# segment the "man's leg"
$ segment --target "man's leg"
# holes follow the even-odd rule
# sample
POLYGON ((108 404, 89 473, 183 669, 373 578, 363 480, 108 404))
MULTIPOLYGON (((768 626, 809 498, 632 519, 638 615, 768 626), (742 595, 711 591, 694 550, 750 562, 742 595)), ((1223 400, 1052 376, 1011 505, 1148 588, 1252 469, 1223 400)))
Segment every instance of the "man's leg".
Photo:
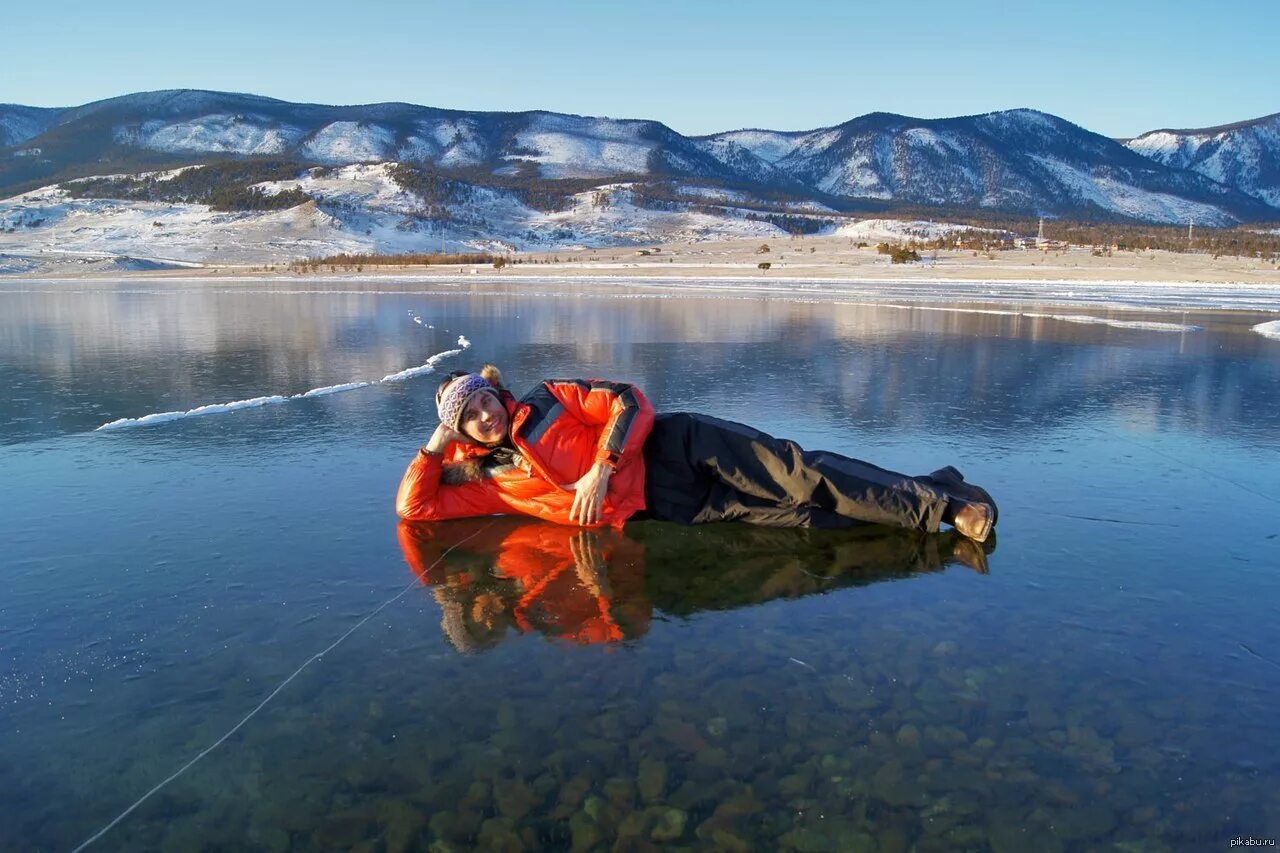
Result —
MULTIPOLYGON (((762 504, 778 509, 774 524, 779 524, 789 510, 799 519, 811 515, 814 508, 849 519, 934 532, 938 530, 947 507, 948 493, 929 481, 891 471, 859 460, 826 451, 805 451, 794 442, 776 438, 746 425, 698 414, 680 414, 679 432, 682 443, 679 451, 709 484, 699 498, 709 514, 715 515, 729 498, 724 486, 749 499, 759 514, 762 504)), ((695 517, 692 521, 717 520, 709 517, 695 517)))
POLYGON ((706 523, 724 521, 741 521, 749 524, 766 527, 833 529, 846 529, 868 523, 808 504, 797 506, 786 504, 781 505, 771 500, 748 495, 725 483, 718 482, 713 485, 705 502, 693 519, 693 523, 706 523))

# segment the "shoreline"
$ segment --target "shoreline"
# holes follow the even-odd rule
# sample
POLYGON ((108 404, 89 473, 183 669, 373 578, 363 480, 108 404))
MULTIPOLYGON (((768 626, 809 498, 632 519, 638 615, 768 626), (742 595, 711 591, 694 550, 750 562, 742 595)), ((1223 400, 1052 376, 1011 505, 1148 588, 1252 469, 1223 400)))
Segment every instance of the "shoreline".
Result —
POLYGON ((0 283, 39 280, 82 281, 102 280, 341 281, 454 279, 466 278, 526 281, 545 279, 581 279, 611 281, 660 280, 681 283, 708 281, 825 285, 844 283, 977 283, 1065 285, 1076 284, 1280 286, 1280 266, 1275 261, 1163 251, 1117 251, 1095 256, 1087 246, 1064 249, 1011 249, 988 254, 957 250, 923 251, 923 262, 895 265, 872 247, 860 247, 843 237, 790 238, 767 243, 752 239, 652 245, 648 248, 620 247, 521 254, 502 271, 487 265, 377 265, 356 270, 325 266, 304 273, 279 263, 211 263, 131 255, 89 257, 61 253, 13 252, 7 254, 43 264, 41 268, 0 275, 0 283), (130 261, 169 266, 147 269, 127 269, 130 261), (759 263, 771 264, 768 270, 758 270, 759 263))

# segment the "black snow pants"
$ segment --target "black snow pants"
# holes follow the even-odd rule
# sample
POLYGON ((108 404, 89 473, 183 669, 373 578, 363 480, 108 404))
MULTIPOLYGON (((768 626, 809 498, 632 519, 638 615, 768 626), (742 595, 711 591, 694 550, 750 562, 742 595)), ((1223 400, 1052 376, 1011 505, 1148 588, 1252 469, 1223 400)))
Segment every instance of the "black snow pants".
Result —
POLYGON ((794 442, 778 439, 745 425, 698 413, 658 414, 645 444, 647 517, 690 524, 737 520, 766 526, 840 528, 869 522, 936 533, 947 505, 948 494, 929 480, 892 472, 858 460, 825 451, 806 451, 794 442))

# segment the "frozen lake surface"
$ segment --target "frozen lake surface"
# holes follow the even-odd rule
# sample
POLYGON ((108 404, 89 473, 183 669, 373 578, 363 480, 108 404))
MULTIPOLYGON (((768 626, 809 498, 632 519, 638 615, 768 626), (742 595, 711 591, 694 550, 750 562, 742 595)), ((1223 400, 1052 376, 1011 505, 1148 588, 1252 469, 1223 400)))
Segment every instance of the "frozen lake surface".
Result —
POLYGON ((1206 298, 1180 286, 865 284, 777 284, 386 282, 8 282, 0 290, 0 849, 245 849, 643 849, 645 844, 748 850, 1224 850, 1233 836, 1280 837, 1280 345, 1276 289, 1235 287, 1206 298), (543 377, 595 376, 636 381, 658 409, 703 411, 913 474, 954 463, 1001 501, 999 540, 983 574, 960 563, 954 536, 637 524, 582 540, 569 529, 504 518, 399 528, 391 504, 402 469, 435 425, 433 394, 441 372, 495 362, 518 395, 543 377))

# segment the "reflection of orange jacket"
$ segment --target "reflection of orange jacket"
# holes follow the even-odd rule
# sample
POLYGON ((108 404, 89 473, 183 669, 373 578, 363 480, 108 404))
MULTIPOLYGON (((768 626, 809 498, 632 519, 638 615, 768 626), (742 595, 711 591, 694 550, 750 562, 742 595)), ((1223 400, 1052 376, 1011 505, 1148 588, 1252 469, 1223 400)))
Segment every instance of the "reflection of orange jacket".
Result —
POLYGON ((654 411, 642 392, 633 385, 595 380, 547 380, 518 401, 505 391, 500 394, 509 414, 511 443, 530 462, 530 471, 514 468, 490 472, 489 476, 456 485, 441 484, 442 466, 486 455, 490 451, 474 445, 450 444, 440 456, 420 450, 403 477, 397 496, 397 512, 405 520, 438 520, 515 512, 567 525, 575 492, 563 486, 574 484, 598 461, 614 466, 599 524, 620 526, 628 517, 645 507, 643 445, 653 424, 654 411))
MULTIPOLYGON (((507 604, 517 628, 524 633, 536 632, 586 644, 615 642, 647 632, 651 611, 643 590, 643 547, 616 530, 585 534, 571 528, 520 519, 486 519, 437 525, 400 524, 398 533, 405 560, 425 585, 449 584, 446 564, 451 553, 458 560, 477 554, 489 555, 499 575, 517 582, 518 596, 507 604), (579 573, 571 541, 578 536, 591 536, 603 569, 595 588, 589 588, 579 573)), ((462 577, 455 585, 455 594, 467 585, 462 577)))
MULTIPOLYGON (((564 530, 539 526, 518 531, 504 540, 497 564, 500 573, 519 582, 522 593, 512 610, 516 625, 523 632, 537 631, 584 643, 618 642, 624 638, 621 627, 613 621, 610 598, 599 589, 588 589, 577 573, 573 556, 564 530)), ((600 555, 607 561, 613 548, 605 546, 600 555)))

